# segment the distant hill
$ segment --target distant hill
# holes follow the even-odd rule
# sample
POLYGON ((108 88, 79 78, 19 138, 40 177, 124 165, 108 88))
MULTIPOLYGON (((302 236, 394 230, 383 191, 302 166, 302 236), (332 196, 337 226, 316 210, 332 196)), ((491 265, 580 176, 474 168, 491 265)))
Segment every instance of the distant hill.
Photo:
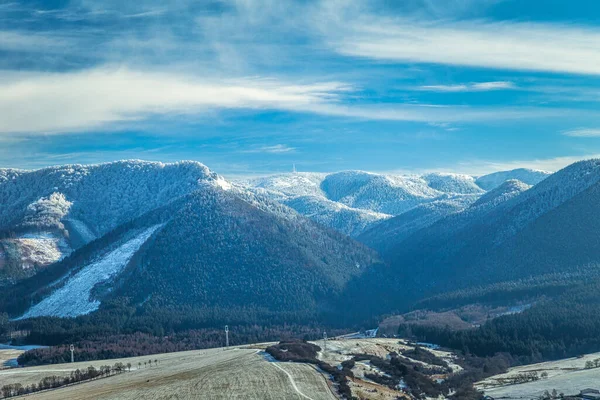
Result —
POLYGON ((482 176, 476 179, 476 184, 484 190, 492 190, 499 186, 504 182, 510 180, 518 180, 529 185, 534 185, 540 182, 552 174, 551 172, 523 168, 506 171, 502 171, 482 176))
POLYGON ((356 239, 374 249, 385 254, 392 248, 416 232, 429 226, 447 216, 460 211, 464 209, 465 205, 463 203, 446 200, 439 200, 433 202, 422 204, 404 213, 380 223, 361 233, 356 239))
POLYGON ((521 182, 509 181, 483 196, 469 208, 446 217, 387 248, 384 257, 393 264, 398 278, 422 292, 435 292, 506 280, 511 280, 553 272, 569 272, 580 267, 599 262, 600 244, 593 232, 599 227, 595 212, 599 200, 600 160, 590 160, 574 164, 550 176, 531 188, 521 182))
POLYGON ((320 223, 356 238, 364 232, 375 227, 378 223, 406 212, 423 204, 439 201, 447 201, 464 208, 476 200, 486 191, 478 186, 473 176, 447 173, 431 173, 423 175, 408 175, 378 174, 361 171, 345 171, 331 174, 311 173, 297 173, 281 174, 247 180, 241 183, 256 193, 260 193, 291 207, 300 213, 320 223))

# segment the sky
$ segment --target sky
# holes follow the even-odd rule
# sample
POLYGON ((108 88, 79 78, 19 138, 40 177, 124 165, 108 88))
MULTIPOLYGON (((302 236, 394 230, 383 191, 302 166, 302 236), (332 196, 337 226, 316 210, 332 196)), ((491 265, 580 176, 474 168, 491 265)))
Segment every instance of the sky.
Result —
POLYGON ((160 161, 197 160, 226 176, 261 175, 296 170, 324 172, 354 169, 382 172, 446 171, 477 174, 522 167, 555 171, 573 162, 600 155, 600 3, 595 0, 293 0, 135 0, 0 0, 0 167, 31 168, 74 163, 96 163, 122 159, 139 159, 160 161))

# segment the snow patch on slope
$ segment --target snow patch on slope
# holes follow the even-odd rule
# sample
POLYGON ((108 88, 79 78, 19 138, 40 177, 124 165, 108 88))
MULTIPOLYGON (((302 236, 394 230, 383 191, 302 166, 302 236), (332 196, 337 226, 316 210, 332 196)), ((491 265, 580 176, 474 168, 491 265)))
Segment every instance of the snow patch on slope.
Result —
POLYGON ((15 239, 10 239, 18 249, 20 256, 21 267, 24 269, 30 269, 36 266, 46 266, 62 259, 69 254, 71 250, 65 239, 50 232, 42 232, 38 233, 29 233, 15 239))
POLYGON ((73 317, 88 314, 98 309, 100 305, 99 301, 91 298, 92 289, 98 284, 114 277, 126 266, 137 251, 161 225, 156 225, 146 230, 96 261, 84 267, 67 281, 63 286, 34 306, 19 319, 30 318, 44 316, 73 317))

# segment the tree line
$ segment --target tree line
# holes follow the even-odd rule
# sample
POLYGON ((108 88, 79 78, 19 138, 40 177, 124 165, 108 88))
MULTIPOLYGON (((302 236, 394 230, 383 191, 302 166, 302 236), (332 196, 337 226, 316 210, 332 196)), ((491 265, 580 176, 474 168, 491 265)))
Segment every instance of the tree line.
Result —
POLYGON ((126 371, 130 371, 132 366, 130 363, 125 364, 119 362, 111 366, 108 365, 102 366, 98 369, 90 365, 87 369, 77 369, 71 372, 70 376, 56 376, 56 375, 45 377, 37 384, 25 385, 18 383, 3 385, 0 389, 3 398, 7 398, 29 394, 45 390, 53 389, 81 382, 122 373, 126 371))

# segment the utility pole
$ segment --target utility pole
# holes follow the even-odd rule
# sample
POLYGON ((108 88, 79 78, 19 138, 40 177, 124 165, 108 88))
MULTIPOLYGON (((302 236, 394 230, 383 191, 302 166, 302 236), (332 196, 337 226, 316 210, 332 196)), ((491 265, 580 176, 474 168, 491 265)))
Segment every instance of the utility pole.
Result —
POLYGON ((325 330, 323 333, 323 348, 324 352, 326 351, 327 341, 327 334, 325 330))
POLYGON ((74 363, 74 345, 72 344, 70 345, 71 359, 71 363, 74 363))
POLYGON ((229 329, 227 325, 225 327, 226 343, 226 348, 230 347, 229 346, 229 337, 228 335, 229 329))

